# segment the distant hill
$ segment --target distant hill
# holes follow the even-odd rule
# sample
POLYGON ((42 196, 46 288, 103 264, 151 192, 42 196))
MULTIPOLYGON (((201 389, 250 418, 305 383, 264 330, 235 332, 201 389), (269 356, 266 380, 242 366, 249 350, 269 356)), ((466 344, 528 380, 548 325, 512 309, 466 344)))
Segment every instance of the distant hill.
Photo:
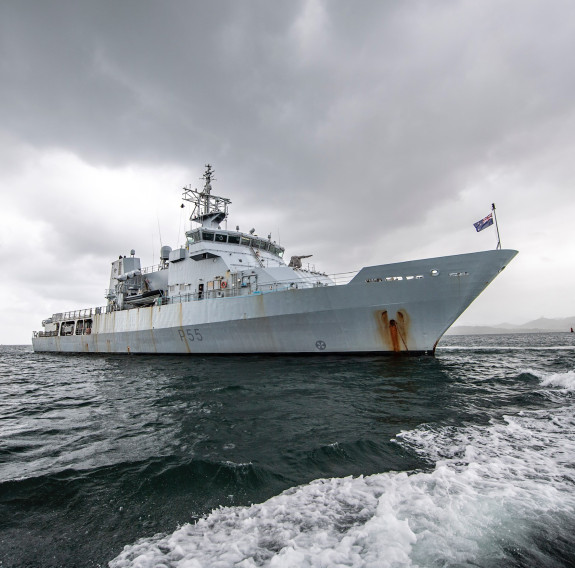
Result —
POLYGON ((575 316, 567 318, 541 318, 522 324, 514 324, 504 323, 491 326, 461 326, 455 325, 447 331, 446 335, 470 335, 493 334, 520 333, 562 332, 569 332, 571 327, 575 328, 575 316))

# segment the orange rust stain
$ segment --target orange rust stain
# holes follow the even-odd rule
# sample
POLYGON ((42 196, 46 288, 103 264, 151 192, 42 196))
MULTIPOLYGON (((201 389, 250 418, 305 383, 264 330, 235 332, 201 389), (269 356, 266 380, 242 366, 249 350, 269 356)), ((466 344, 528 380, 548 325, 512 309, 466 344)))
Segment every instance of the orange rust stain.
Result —
POLYGON ((389 322, 389 332, 392 344, 392 348, 394 352, 400 352, 400 346, 398 334, 397 324, 395 320, 391 319, 389 322))
POLYGON ((396 352, 405 351, 409 351, 409 337, 410 319, 405 309, 397 310, 395 317, 390 319, 388 312, 385 310, 381 312, 375 312, 376 319, 378 327, 378 334, 386 350, 396 352))
POLYGON ((182 327, 181 326, 178 332, 180 339, 184 342, 187 352, 190 353, 192 352, 190 347, 186 333, 186 330, 182 327))
POLYGON ((394 349, 393 348, 390 332, 390 324, 387 310, 382 312, 376 311, 374 314, 376 318, 377 328, 378 334, 381 341, 384 347, 384 350, 390 351, 394 349))
POLYGON ((409 335, 410 331, 410 320, 408 315, 406 311, 402 309, 403 310, 398 310, 396 317, 398 335, 403 346, 404 350, 409 351, 408 343, 410 339, 409 335))

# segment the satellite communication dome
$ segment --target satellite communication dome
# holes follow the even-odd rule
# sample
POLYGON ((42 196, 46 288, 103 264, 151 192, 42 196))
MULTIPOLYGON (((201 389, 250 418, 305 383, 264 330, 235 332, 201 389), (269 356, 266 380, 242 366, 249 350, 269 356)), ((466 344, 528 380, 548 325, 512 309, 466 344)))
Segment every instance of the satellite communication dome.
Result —
POLYGON ((161 260, 167 260, 169 259, 169 255, 172 250, 173 249, 169 246, 165 245, 166 246, 162 246, 161 249, 160 256, 161 260))

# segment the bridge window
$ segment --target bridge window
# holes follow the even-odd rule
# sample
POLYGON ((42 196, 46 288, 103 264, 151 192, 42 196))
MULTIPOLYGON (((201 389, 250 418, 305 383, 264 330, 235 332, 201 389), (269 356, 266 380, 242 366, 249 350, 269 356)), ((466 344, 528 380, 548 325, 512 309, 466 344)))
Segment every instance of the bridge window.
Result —
POLYGON ((214 241, 214 233, 205 231, 202 231, 202 239, 205 241, 214 241))
POLYGON ((270 244, 270 251, 281 258, 282 257, 284 253, 284 249, 283 249, 272 244, 271 246, 270 244))
POLYGON ((215 234, 215 241, 225 243, 227 240, 227 235, 225 234, 215 234))
POLYGON ((240 242, 240 237, 237 235, 228 235, 228 243, 233 244, 239 244, 240 242))
POLYGON ((191 244, 198 242, 201 240, 200 231, 195 231, 192 233, 188 234, 188 243, 191 244))

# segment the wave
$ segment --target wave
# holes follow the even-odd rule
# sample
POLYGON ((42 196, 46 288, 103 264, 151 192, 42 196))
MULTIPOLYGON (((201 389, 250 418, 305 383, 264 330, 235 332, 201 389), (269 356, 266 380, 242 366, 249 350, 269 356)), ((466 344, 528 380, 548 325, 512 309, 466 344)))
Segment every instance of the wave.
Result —
POLYGON ((19 503, 34 503, 40 500, 47 502, 61 502, 64 495, 68 498, 85 490, 87 486, 98 488, 106 487, 110 493, 119 494, 124 486, 130 486, 130 491, 140 494, 144 497, 149 495, 151 490, 157 492, 167 491, 171 493, 178 492, 189 497, 192 493, 208 490, 214 492, 244 492, 279 483, 284 486, 288 483, 282 477, 264 468, 248 463, 221 462, 195 459, 184 461, 180 458, 171 456, 136 462, 127 462, 87 469, 67 468, 57 472, 51 471, 38 475, 7 480, 0 482, 0 504, 19 503))
POLYGON ((557 387, 571 392, 575 392, 575 371, 568 371, 564 373, 550 373, 545 375, 541 377, 541 382, 542 386, 546 386, 557 387))
MULTIPOLYGON (((561 404, 526 407, 516 414, 509 413, 482 426, 469 424, 425 425, 399 434, 394 440, 399 449, 419 457, 427 469, 400 473, 390 472, 367 476, 322 479, 286 491, 260 504, 244 507, 221 507, 193 524, 186 524, 173 533, 140 540, 128 546, 110 563, 113 568, 163 566, 173 568, 211 566, 376 566, 460 566, 575 565, 575 547, 571 536, 575 531, 575 476, 572 465, 575 460, 575 429, 571 393, 575 384, 575 371, 553 372, 529 369, 519 370, 509 381, 525 385, 528 392, 550 394, 561 404)), ((296 461, 323 467, 382 452, 381 447, 354 443, 329 445, 293 456, 296 461)))
POLYGON ((519 352, 526 351, 540 352, 555 351, 575 351, 575 345, 561 345, 539 346, 525 346, 507 345, 481 346, 447 345, 438 345, 437 350, 438 354, 443 351, 448 352, 452 351, 455 352, 461 351, 474 353, 503 353, 519 351, 519 352))
POLYGON ((529 379, 535 378, 541 386, 555 388, 571 392, 575 391, 575 370, 569 370, 562 372, 551 372, 544 370, 530 368, 526 368, 519 374, 518 379, 528 378, 529 379))
POLYGON ((113 567, 136 566, 142 567, 163 565, 172 567, 181 566, 268 566, 273 560, 277 566, 354 565, 368 551, 375 561, 378 557, 378 541, 382 541, 382 533, 387 531, 391 545, 385 554, 396 563, 406 561, 415 536, 405 520, 398 519, 379 499, 385 490, 381 483, 381 477, 373 476, 368 478, 346 478, 315 481, 305 486, 287 491, 265 503, 242 508, 227 507, 218 509, 194 525, 187 524, 169 536, 141 540, 126 549, 109 565, 113 567))
POLYGON ((288 490, 266 502, 248 507, 222 507, 194 524, 186 524, 172 534, 143 539, 126 547, 109 565, 114 568, 164 566, 171 568, 213 566, 280 566, 284 567, 317 566, 438 566, 469 565, 494 566, 531 565, 554 566, 560 558, 567 564, 575 562, 575 550, 571 536, 575 528, 575 477, 572 466, 575 455, 575 427, 571 407, 522 412, 493 421, 484 427, 467 425, 434 427, 424 425, 396 436, 395 442, 404 449, 414 452, 433 465, 430 470, 317 480, 306 485, 288 490))
POLYGON ((240 384, 236 385, 229 385, 220 387, 216 387, 212 389, 211 388, 212 392, 227 393, 227 392, 234 393, 238 392, 243 391, 249 392, 251 390, 240 384))
POLYGON ((285 480, 280 476, 271 472, 267 469, 250 463, 235 463, 231 461, 213 461, 197 459, 182 463, 176 463, 172 460, 159 460, 148 465, 140 475, 146 484, 156 488, 167 487, 171 493, 180 489, 184 491, 188 490, 191 480, 195 480, 196 488, 206 485, 213 491, 217 488, 228 488, 232 491, 240 489, 242 491, 261 488, 279 481, 285 484, 285 480))

